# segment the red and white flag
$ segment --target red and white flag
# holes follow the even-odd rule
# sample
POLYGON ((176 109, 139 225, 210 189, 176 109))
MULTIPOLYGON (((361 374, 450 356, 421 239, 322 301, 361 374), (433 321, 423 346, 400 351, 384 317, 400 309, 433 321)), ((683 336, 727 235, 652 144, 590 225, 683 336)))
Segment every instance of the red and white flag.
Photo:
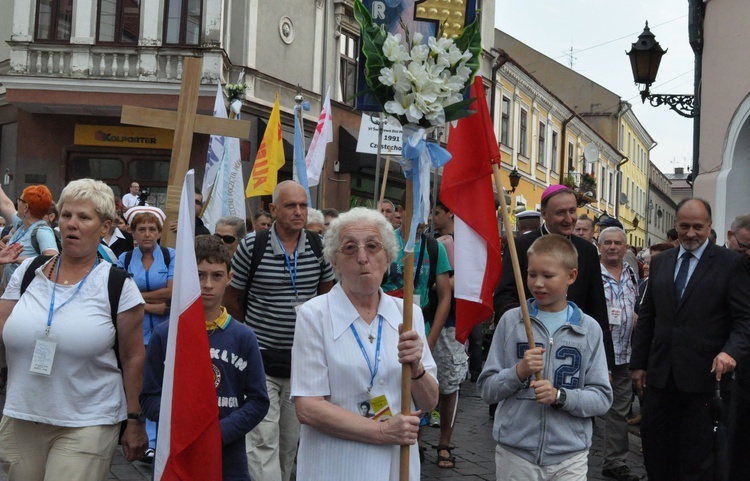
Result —
POLYGON ((308 179, 308 186, 311 187, 319 184, 320 175, 325 161, 326 145, 333 141, 332 134, 333 133, 330 100, 330 87, 329 85, 325 100, 322 107, 316 130, 311 142, 305 161, 308 179))
POLYGON ((185 177, 179 210, 174 279, 168 339, 159 420, 159 437, 156 450, 154 481, 222 480, 222 444, 218 409, 213 370, 210 354, 194 248, 194 172, 191 168, 185 177))
POLYGON ((500 162, 500 153, 489 115, 481 77, 477 76, 471 88, 471 95, 476 101, 469 107, 476 112, 468 117, 459 120, 456 127, 451 127, 447 148, 454 158, 444 166, 440 195, 440 199, 454 215, 454 294, 456 301, 456 339, 461 342, 465 341, 474 326, 492 315, 493 308, 492 295, 499 281, 502 269, 500 240, 492 184, 492 162, 500 162))

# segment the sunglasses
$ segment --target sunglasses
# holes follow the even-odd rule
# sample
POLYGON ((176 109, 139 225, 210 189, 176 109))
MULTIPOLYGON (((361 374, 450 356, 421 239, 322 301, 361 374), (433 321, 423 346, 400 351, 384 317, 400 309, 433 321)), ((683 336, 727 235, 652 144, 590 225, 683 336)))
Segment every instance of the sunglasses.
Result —
POLYGON ((224 242, 226 244, 230 244, 234 243, 237 239, 236 237, 229 235, 221 235, 217 233, 213 235, 218 238, 224 242))

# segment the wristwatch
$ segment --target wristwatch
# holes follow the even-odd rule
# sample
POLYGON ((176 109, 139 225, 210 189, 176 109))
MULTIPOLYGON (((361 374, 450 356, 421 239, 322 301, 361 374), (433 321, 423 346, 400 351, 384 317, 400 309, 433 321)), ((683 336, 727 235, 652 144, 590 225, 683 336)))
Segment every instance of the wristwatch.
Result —
POLYGON ((139 421, 137 422, 145 423, 146 419, 145 415, 141 412, 137 413, 127 413, 127 419, 129 420, 131 419, 139 421))
POLYGON ((553 409, 558 409, 562 408, 565 404, 567 396, 564 388, 559 388, 556 395, 555 402, 551 405, 553 409))

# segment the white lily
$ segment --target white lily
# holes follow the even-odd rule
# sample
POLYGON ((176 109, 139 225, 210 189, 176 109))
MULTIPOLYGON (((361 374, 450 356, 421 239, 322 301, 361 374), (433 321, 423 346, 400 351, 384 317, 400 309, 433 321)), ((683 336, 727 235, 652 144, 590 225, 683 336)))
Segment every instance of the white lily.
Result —
POLYGON ((411 85, 407 76, 407 72, 406 68, 403 64, 397 63, 391 68, 385 67, 381 69, 378 79, 383 85, 390 86, 394 89, 394 91, 406 93, 411 89, 411 85))
POLYGON ((397 62, 404 62, 410 59, 407 49, 401 44, 401 35, 397 34, 393 35, 389 33, 383 45, 383 53, 389 61, 396 63, 397 62))
POLYGON ((453 43, 452 39, 442 37, 438 39, 434 37, 430 37, 428 40, 428 46, 432 52, 438 55, 447 51, 453 43))

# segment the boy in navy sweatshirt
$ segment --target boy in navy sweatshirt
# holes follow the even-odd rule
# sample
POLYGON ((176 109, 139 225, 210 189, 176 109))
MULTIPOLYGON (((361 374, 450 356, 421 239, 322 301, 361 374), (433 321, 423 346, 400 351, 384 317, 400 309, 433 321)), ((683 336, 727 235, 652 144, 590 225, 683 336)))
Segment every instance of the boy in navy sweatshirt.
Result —
POLYGON ((551 233, 537 239, 528 250, 528 286, 534 298, 528 302, 536 347, 529 349, 520 307, 507 311, 498 322, 485 366, 477 382, 482 398, 489 404, 498 403, 493 429, 496 442, 496 480, 524 479, 585 481, 587 477, 587 458, 592 439, 592 417, 605 414, 613 402, 602 338, 603 334, 597 322, 566 299, 568 286, 575 281, 577 274, 577 251, 568 238, 551 233), (543 372, 544 380, 534 380, 534 374, 543 372))
MULTIPOLYGON (((208 338, 213 367, 222 438, 222 459, 223 481, 250 481, 245 448, 245 435, 265 417, 269 406, 264 370, 255 333, 247 326, 234 320, 220 304, 225 289, 231 280, 229 252, 222 241, 213 236, 203 235, 196 237, 195 250, 208 338)), ((147 349, 142 388, 140 399, 142 412, 150 419, 158 420, 168 336, 168 323, 163 323, 155 328, 147 349)))

